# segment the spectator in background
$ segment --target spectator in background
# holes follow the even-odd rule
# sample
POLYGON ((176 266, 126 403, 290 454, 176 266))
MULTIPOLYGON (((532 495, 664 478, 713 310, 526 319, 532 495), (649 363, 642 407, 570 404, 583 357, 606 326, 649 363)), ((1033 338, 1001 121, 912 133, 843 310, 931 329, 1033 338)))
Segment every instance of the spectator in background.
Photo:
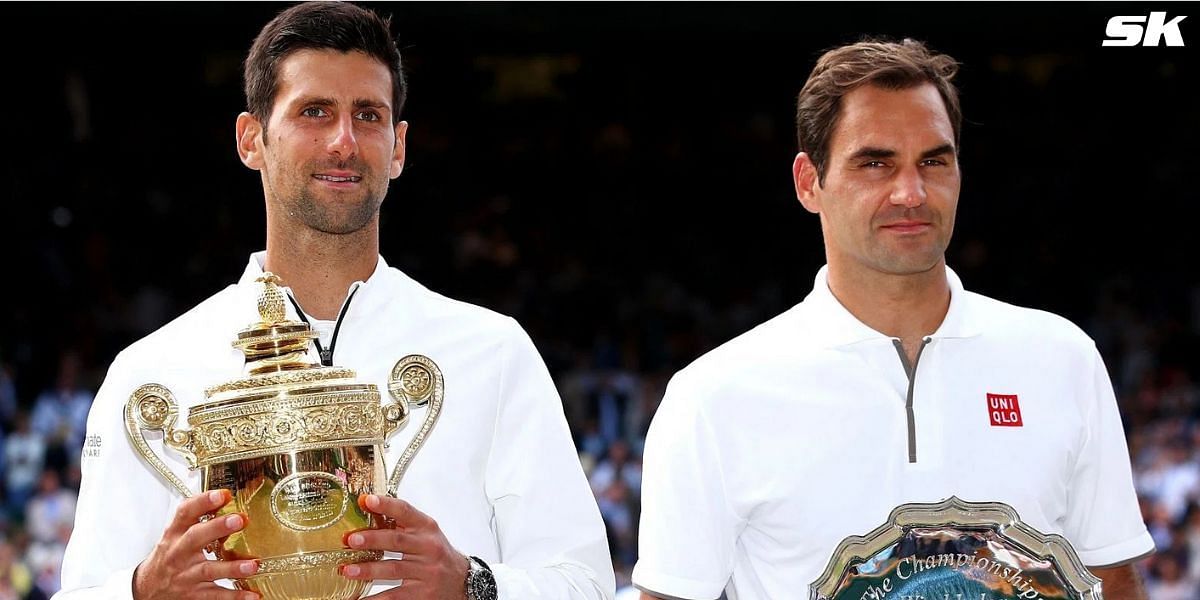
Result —
POLYGON ((600 431, 597 421, 593 418, 588 418, 583 421, 580 432, 576 434, 579 439, 577 443, 582 453, 588 460, 597 461, 605 454, 606 442, 600 431))
POLYGON ((1150 500, 1146 500, 1142 508, 1143 518, 1154 542, 1156 550, 1163 551, 1170 549, 1175 542, 1175 533, 1168 509, 1162 503, 1150 500))
POLYGON ((1160 503, 1165 510, 1170 521, 1180 521, 1184 516, 1189 503, 1195 496, 1200 484, 1200 466, 1190 455, 1189 449, 1184 441, 1176 439, 1171 441, 1167 447, 1161 451, 1155 468, 1143 477, 1139 477, 1139 491, 1160 503))
POLYGON ((61 530, 70 531, 73 525, 76 503, 76 494, 63 486, 58 472, 52 469, 46 469, 41 474, 38 485, 38 493, 29 501, 26 511, 26 529, 35 542, 53 543, 59 539, 61 530))
POLYGON ((1154 576, 1148 583, 1147 587, 1148 597, 1154 600, 1194 600, 1197 596, 1196 592, 1197 582, 1189 578, 1184 568, 1184 561, 1178 553, 1171 552, 1162 554, 1155 558, 1154 576))
POLYGON ((34 578, 34 588, 40 596, 49 598, 61 589, 61 565, 64 553, 65 540, 61 543, 45 543, 35 542, 31 543, 24 557, 34 578))
POLYGON ((599 496, 617 480, 623 481, 635 496, 640 495, 641 483, 641 464, 631 456, 629 444, 623 440, 619 439, 609 445, 607 456, 596 465, 592 471, 589 481, 594 493, 599 496))
POLYGON ((615 479, 597 495, 597 503, 608 533, 610 547, 618 588, 629 584, 632 565, 636 559, 637 521, 640 514, 637 496, 622 479, 615 479))
POLYGON ((56 446, 64 453, 69 464, 78 464, 86 428, 87 418, 94 396, 93 392, 80 384, 81 363, 78 355, 70 350, 61 354, 55 386, 40 393, 34 404, 31 422, 32 429, 51 445, 56 446))
POLYGON ((0 600, 23 600, 29 597, 33 589, 33 578, 28 568, 17 558, 13 546, 6 540, 0 540, 0 600))
POLYGON ((44 469, 39 480, 38 493, 28 503, 26 514, 26 529, 31 539, 26 555, 26 559, 34 573, 37 587, 49 597, 60 589, 61 565, 67 542, 71 534, 77 500, 76 494, 62 485, 58 472, 52 469, 44 469))
POLYGON ((633 407, 636 403, 637 379, 631 374, 624 371, 606 370, 597 374, 593 382, 593 386, 588 394, 588 402, 591 414, 596 418, 601 438, 608 444, 620 439, 625 439, 630 431, 628 420, 634 413, 633 407))
POLYGON ((3 447, 4 479, 7 488, 6 507, 9 514, 15 517, 22 515, 27 501, 33 493, 44 464, 45 442, 39 434, 31 430, 28 414, 22 411, 17 413, 13 432, 6 437, 3 447))

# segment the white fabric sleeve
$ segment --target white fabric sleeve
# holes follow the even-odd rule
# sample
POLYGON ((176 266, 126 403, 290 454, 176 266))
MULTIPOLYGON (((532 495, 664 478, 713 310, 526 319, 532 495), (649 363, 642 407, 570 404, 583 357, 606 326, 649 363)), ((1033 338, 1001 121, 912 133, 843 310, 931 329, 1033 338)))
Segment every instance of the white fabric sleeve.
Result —
POLYGON ((173 493, 139 457, 127 439, 123 417, 124 404, 134 389, 144 381, 135 383, 118 355, 95 399, 88 420, 88 442, 81 460, 82 479, 73 531, 65 551, 61 572, 62 589, 54 596, 55 600, 130 600, 132 596, 132 573, 161 537, 165 520, 175 502, 173 493))
POLYGON ((1093 348, 1093 361, 1082 401, 1085 405, 1086 433, 1068 489, 1068 506, 1064 532, 1085 565, 1099 567, 1130 561, 1154 551, 1154 543, 1143 523, 1132 481, 1130 461, 1121 420, 1110 379, 1098 351, 1093 348))
POLYGON ((562 403, 546 367, 528 335, 514 322, 503 351, 496 424, 486 470, 485 489, 494 511, 493 522, 502 560, 491 566, 501 600, 564 599, 612 599, 615 594, 615 581, 605 529, 566 424, 562 403))
POLYGON ((710 600, 718 597, 726 586, 733 571, 736 538, 743 524, 731 502, 725 479, 725 469, 717 436, 703 409, 703 391, 686 384, 678 374, 670 383, 648 433, 644 455, 641 522, 639 532, 639 557, 632 576, 634 585, 653 595, 694 600, 710 600))

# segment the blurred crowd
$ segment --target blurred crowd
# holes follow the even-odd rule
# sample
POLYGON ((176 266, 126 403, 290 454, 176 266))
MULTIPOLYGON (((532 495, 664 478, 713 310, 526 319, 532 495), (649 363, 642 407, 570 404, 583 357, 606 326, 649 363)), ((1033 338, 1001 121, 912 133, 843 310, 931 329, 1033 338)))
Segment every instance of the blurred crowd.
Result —
POLYGON ((0 515, 0 600, 49 597, 60 588, 59 570, 66 544, 72 532, 80 475, 79 466, 88 413, 94 396, 92 385, 80 380, 82 366, 77 355, 67 352, 59 361, 57 378, 32 399, 19 398, 14 380, 15 374, 9 365, 0 364, 0 475, 3 511, 0 515))

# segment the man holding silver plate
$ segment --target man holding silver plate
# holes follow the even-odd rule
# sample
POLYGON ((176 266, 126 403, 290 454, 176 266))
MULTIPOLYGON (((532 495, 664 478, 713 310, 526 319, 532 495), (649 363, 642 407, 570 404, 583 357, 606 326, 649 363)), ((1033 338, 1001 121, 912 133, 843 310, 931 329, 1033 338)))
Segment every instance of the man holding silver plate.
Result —
POLYGON ((646 598, 729 599, 932 600, 1088 599, 1135 600, 1145 597, 1132 562, 1154 550, 1136 502, 1123 430, 1108 375, 1093 342, 1074 325, 1055 315, 1005 304, 967 291, 945 262, 961 184, 958 157, 961 112, 953 79, 958 63, 915 42, 863 42, 831 50, 821 57, 799 96, 797 116, 800 150, 792 170, 801 205, 820 217, 827 259, 807 297, 792 309, 705 355, 674 377, 647 436, 638 560, 632 578, 646 598))
POLYGON ((75 529, 63 561, 61 598, 163 599, 356 598, 364 592, 382 597, 424 599, 612 598, 614 583, 604 526, 579 464, 554 385, 529 337, 512 319, 432 293, 379 257, 379 210, 389 184, 404 168, 406 123, 398 118, 406 92, 400 57, 386 20, 349 3, 311 2, 284 11, 261 31, 245 66, 248 111, 237 117, 236 145, 243 164, 261 173, 267 214, 267 250, 252 256, 240 280, 117 356, 92 408, 75 529))

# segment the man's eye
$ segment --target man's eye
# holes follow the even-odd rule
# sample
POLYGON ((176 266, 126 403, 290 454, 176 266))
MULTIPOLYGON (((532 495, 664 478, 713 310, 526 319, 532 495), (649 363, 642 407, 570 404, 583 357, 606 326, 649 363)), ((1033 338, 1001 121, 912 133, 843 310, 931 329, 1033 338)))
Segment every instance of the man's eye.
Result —
POLYGON ((307 117, 322 117, 326 115, 325 110, 319 107, 308 107, 303 110, 301 114, 307 117))
POLYGON ((921 166, 944 166, 948 163, 941 159, 926 159, 920 162, 921 166))
POLYGON ((371 111, 364 111, 359 113, 358 118, 364 121, 373 122, 381 120, 381 119, 378 113, 371 111))
POLYGON ((874 161, 869 161, 862 163, 861 167, 868 168, 877 168, 886 167, 886 165, 883 161, 873 160, 874 161))

